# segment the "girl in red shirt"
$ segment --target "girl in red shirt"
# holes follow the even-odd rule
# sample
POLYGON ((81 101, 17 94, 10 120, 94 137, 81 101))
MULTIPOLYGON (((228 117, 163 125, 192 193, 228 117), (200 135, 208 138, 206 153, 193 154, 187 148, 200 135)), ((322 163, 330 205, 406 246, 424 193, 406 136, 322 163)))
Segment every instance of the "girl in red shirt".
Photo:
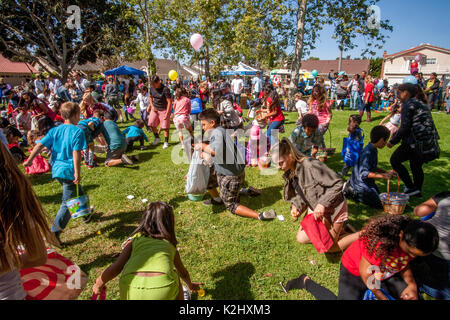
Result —
POLYGON ((371 108, 374 101, 374 90, 375 86, 374 86, 372 77, 368 75, 365 79, 365 88, 364 103, 364 107, 361 111, 360 109, 360 115, 362 119, 365 110, 367 113, 367 118, 366 122, 371 122, 371 108))
POLYGON ((264 121, 264 120, 270 119, 270 124, 267 130, 267 136, 269 139, 270 145, 274 145, 276 142, 271 133, 275 129, 280 129, 284 125, 285 119, 284 115, 281 108, 281 104, 279 96, 273 86, 269 85, 270 86, 265 86, 263 90, 263 94, 265 109, 261 109, 255 112, 257 113, 264 112, 267 114, 260 119, 264 121))
POLYGON ((303 274, 299 278, 289 281, 284 289, 304 288, 314 295, 318 300, 361 300, 368 288, 378 300, 389 300, 381 289, 396 299, 409 300, 418 300, 418 294, 417 285, 408 264, 413 259, 418 256, 426 256, 432 253, 437 249, 439 241, 438 232, 433 225, 401 215, 383 215, 371 219, 361 232, 359 239, 351 244, 344 253, 341 260, 338 295, 337 297, 329 290, 312 281, 308 276, 303 274))

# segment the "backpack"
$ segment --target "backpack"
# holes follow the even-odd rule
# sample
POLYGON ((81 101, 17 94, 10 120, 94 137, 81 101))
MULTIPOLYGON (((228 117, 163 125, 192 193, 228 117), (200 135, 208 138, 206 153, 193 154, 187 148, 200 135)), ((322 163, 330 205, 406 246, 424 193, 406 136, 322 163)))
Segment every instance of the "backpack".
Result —
POLYGON ((410 146, 422 160, 425 164, 440 157, 440 148, 438 142, 440 138, 437 131, 430 111, 428 107, 422 103, 414 99, 413 103, 415 107, 415 111, 412 119, 411 128, 411 134, 412 142, 410 146))

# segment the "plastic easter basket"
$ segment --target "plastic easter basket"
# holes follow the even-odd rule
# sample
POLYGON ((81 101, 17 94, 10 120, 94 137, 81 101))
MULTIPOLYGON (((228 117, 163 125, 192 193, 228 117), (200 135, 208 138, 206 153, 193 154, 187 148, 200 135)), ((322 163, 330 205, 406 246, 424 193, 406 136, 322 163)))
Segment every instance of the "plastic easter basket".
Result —
POLYGON ((74 219, 82 217, 87 215, 90 214, 89 199, 87 195, 79 196, 79 188, 77 184, 76 187, 77 197, 66 201, 66 205, 70 213, 72 219, 74 219))
POLYGON ((197 202, 203 200, 204 196, 204 194, 195 195, 193 194, 189 194, 187 195, 189 200, 197 202))
POLYGON ((406 193, 399 193, 400 181, 399 177, 397 177, 397 192, 390 192, 389 190, 390 180, 388 180, 387 187, 387 192, 383 193, 379 196, 384 208, 384 212, 388 214, 398 215, 402 215, 408 203, 409 197, 406 193))

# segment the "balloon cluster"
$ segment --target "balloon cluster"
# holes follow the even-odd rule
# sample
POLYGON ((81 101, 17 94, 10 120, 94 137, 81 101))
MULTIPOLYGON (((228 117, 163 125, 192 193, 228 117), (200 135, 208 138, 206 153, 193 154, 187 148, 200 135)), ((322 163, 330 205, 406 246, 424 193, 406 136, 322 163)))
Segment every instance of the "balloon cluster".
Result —
POLYGON ((424 57, 420 54, 418 54, 415 58, 415 59, 410 65, 410 71, 411 75, 419 71, 419 62, 421 62, 423 58, 424 57))

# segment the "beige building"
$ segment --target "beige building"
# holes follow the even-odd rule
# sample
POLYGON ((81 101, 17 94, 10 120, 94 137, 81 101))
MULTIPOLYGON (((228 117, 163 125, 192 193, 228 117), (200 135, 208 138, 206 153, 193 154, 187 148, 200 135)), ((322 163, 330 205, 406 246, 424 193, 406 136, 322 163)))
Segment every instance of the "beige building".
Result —
POLYGON ((450 74, 450 50, 430 45, 431 44, 423 44, 423 45, 389 55, 385 51, 383 58, 382 70, 381 75, 383 79, 387 79, 390 85, 401 83, 405 77, 410 75, 410 64, 419 53, 424 57, 419 63, 419 72, 423 73, 425 79, 428 79, 431 73, 436 72, 439 80, 443 75, 450 74))

